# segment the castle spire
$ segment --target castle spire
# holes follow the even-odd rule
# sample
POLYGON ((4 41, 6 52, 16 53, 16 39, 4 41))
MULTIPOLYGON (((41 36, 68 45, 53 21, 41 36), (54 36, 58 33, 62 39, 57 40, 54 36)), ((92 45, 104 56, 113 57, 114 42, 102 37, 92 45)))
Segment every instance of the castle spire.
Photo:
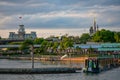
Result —
POLYGON ((93 28, 94 32, 96 32, 96 18, 94 16, 93 28))
POLYGON ((97 32, 99 29, 99 27, 97 23, 97 32))

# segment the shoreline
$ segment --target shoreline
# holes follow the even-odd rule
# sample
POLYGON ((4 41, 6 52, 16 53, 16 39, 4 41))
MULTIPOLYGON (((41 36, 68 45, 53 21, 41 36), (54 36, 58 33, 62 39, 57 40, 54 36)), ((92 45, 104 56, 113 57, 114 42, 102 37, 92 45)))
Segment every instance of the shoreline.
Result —
MULTIPOLYGON (((58 57, 34 57, 34 60, 43 61, 72 61, 79 62, 77 61, 84 62, 85 60, 86 59, 88 58, 86 57, 77 57, 67 58, 61 59, 58 57)), ((20 57, 6 56, 0 56, 0 59, 6 59, 19 60, 31 60, 33 59, 29 56, 30 57, 26 56, 28 57, 25 56, 23 57, 24 56, 20 57)))

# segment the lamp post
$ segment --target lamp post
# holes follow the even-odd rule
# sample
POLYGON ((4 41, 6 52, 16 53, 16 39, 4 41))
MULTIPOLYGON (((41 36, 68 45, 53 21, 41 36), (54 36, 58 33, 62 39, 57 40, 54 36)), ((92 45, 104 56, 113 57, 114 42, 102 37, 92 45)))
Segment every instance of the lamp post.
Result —
POLYGON ((31 47, 31 51, 32 63, 32 69, 34 69, 34 46, 33 45, 29 46, 31 47))

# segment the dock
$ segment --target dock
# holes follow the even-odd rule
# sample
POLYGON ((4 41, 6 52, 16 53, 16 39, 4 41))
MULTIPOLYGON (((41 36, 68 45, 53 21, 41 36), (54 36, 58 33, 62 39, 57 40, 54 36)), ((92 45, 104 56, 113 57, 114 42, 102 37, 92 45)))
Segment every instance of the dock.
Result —
POLYGON ((120 63, 117 61, 120 59, 112 58, 107 57, 109 58, 103 57, 97 57, 95 58, 94 56, 93 58, 89 58, 85 60, 85 67, 83 71, 83 72, 92 73, 99 73, 100 72, 109 70, 115 68, 120 67, 120 63))
POLYGON ((29 68, 0 68, 0 74, 47 74, 60 73, 75 73, 76 71, 76 69, 74 68, 62 67, 58 67, 56 68, 52 67, 50 68, 33 68, 35 69, 29 68))

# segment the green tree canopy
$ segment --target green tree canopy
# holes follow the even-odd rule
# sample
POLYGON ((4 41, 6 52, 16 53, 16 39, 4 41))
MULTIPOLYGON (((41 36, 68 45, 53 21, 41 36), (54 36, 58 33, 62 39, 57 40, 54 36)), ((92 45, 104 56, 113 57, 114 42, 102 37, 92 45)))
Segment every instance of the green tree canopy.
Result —
MULTIPOLYGON (((12 42, 8 44, 12 45, 21 45, 23 43, 21 42, 12 42)), ((11 48, 7 48, 7 50, 19 50, 19 48, 15 47, 14 48, 10 47, 11 48)))
POLYGON ((40 44, 45 40, 42 38, 37 38, 34 40, 34 44, 40 44))
POLYGON ((26 40, 21 44, 20 49, 21 50, 27 49, 31 46, 29 45, 33 45, 33 40, 29 39, 26 40))
POLYGON ((40 52, 45 52, 47 50, 48 46, 48 41, 44 40, 41 44, 41 47, 39 48, 40 52))
POLYGON ((114 36, 114 32, 107 30, 103 29, 100 31, 98 31, 93 35, 92 40, 95 42, 115 42, 114 36))
POLYGON ((54 42, 53 46, 53 50, 54 49, 58 48, 59 44, 58 42, 54 42))
POLYGON ((84 43, 84 44, 88 41, 89 41, 91 37, 90 36, 88 33, 85 33, 81 35, 80 39, 80 43, 84 43))
POLYGON ((73 47, 73 40, 70 39, 72 38, 67 37, 63 37, 61 42, 60 43, 60 47, 61 49, 65 49, 69 47, 73 47))
POLYGON ((114 35, 114 37, 116 41, 116 42, 120 42, 120 32, 116 32, 114 35))
POLYGON ((48 41, 44 40, 41 44, 41 46, 46 46, 48 43, 48 41))

